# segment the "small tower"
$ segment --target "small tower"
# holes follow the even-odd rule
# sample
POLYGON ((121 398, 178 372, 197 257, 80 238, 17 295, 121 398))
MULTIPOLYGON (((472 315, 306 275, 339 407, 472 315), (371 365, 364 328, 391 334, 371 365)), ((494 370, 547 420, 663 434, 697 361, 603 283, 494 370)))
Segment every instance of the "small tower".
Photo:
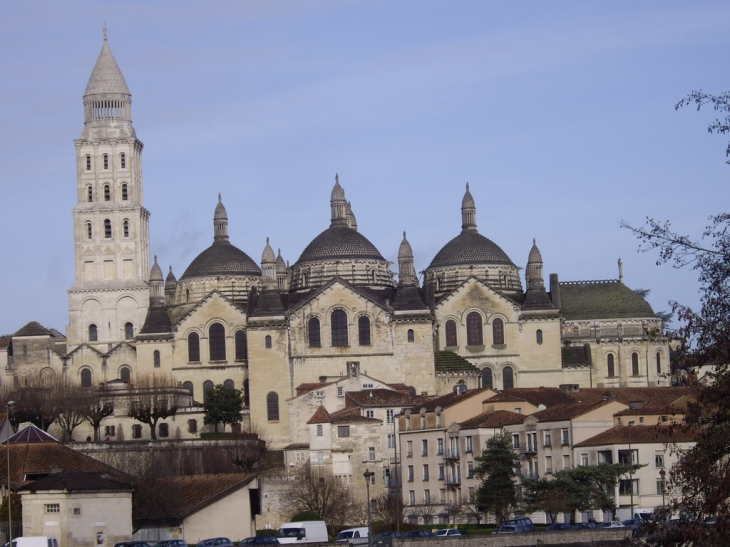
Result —
POLYGON ((262 278, 262 290, 276 290, 278 287, 276 258, 272 248, 269 243, 269 239, 267 236, 266 245, 262 254, 261 264, 262 278))
POLYGON ((347 201, 347 221, 348 227, 349 227, 354 230, 357 231, 357 223, 356 218, 352 210, 351 206, 351 202, 347 201))
POLYGON ((335 184, 331 193, 331 226, 348 226, 348 204, 345 198, 345 194, 344 189, 340 186, 338 174, 335 175, 335 184))
POLYGON ((403 239, 400 245, 398 253, 399 273, 399 285, 417 285, 417 278, 414 266, 414 257, 412 249, 406 237, 406 233, 404 230, 403 235, 403 239))
POLYGON ((276 258, 276 273, 278 284, 278 290, 281 292, 287 292, 289 289, 289 270, 287 265, 282 257, 280 249, 278 249, 278 254, 276 258))
POLYGON ((545 289, 543 271, 543 260, 540 252, 536 245, 536 240, 533 238, 533 245, 529 253, 525 276, 528 290, 532 289, 543 290, 545 289))
POLYGON ((228 221, 227 212, 222 202, 221 194, 219 192, 218 197, 218 203, 215 209, 214 216, 214 241, 229 241, 228 228, 228 221))
POLYGON ((173 306, 175 302, 175 296, 177 285, 177 280, 172 270, 172 266, 169 267, 169 272, 165 280, 165 286, 164 290, 165 294, 165 302, 166 306, 173 306))
POLYGON ((469 190, 469 184, 467 181, 466 186, 466 191, 462 201, 462 232, 469 231, 476 231, 477 227, 476 220, 476 209, 475 202, 469 190))
POLYGON ((150 274, 149 286, 150 290, 150 307, 157 307, 164 306, 164 301, 163 288, 164 280, 161 268, 160 267, 157 262, 157 257, 155 254, 154 263, 151 269, 150 274))

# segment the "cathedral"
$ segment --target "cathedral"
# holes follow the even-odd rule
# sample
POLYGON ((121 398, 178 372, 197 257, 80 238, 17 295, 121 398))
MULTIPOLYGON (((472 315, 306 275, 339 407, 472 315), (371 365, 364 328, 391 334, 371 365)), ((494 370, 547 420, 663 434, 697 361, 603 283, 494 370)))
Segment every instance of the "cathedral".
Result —
POLYGON ((445 243, 418 280, 413 253, 405 233, 398 249, 398 273, 359 229, 353 210, 336 175, 331 194, 329 226, 314 237, 291 266, 267 242, 259 263, 229 240, 228 213, 220 196, 211 196, 212 242, 176 277, 171 266, 166 274, 151 253, 149 214, 143 203, 142 145, 131 122, 131 93, 105 39, 83 96, 84 127, 75 143, 77 205, 73 208, 75 280, 69 291, 69 322, 65 335, 34 322, 0 339, 0 358, 6 366, 6 383, 66 377, 86 386, 118 381, 134 384, 137 377, 158 374, 171 377, 198 402, 217 383, 244 391, 251 425, 264 432, 274 448, 288 445, 296 436, 291 401, 308 385, 324 385, 355 377, 370 378, 414 395, 438 395, 461 389, 552 386, 564 388, 669 385, 669 345, 660 321, 646 300, 623 283, 620 261, 618 280, 560 281, 556 273, 545 279, 542 256, 535 242, 526 254, 524 286, 519 266, 496 244, 478 231, 476 204, 467 184, 462 202, 460 231, 453 213, 455 237, 445 243))

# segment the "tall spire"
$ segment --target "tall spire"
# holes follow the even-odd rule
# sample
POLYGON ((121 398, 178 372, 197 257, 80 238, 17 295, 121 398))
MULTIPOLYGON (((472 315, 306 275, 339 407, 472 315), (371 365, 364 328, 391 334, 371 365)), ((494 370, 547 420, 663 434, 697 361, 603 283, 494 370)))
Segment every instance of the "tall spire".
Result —
POLYGON ((157 257, 155 254, 154 259, 154 263, 151 269, 149 278, 150 300, 150 306, 161 306, 164 304, 163 285, 163 276, 162 271, 157 261, 157 257))
POLYGON ((398 253, 399 273, 399 285, 417 285, 417 278, 414 266, 414 257, 412 249, 407 239, 405 230, 403 233, 403 239, 400 245, 398 253))
POLYGON ((544 290, 543 261, 541 254, 536 244, 536 240, 533 238, 533 245, 528 256, 528 259, 526 271, 526 280, 528 290, 535 289, 544 290))
POLYGON ((218 203, 215 209, 214 216, 214 241, 228 241, 229 238, 228 233, 228 221, 227 212, 222 202, 221 194, 219 192, 218 197, 218 203))
POLYGON ((344 188, 340 187, 338 173, 335 176, 335 184, 331 193, 331 226, 348 226, 348 216, 347 212, 348 206, 345 196, 344 188))
POLYGON ((277 277, 277 272, 276 257, 270 244, 268 236, 266 239, 266 244, 263 252, 261 261, 262 281, 262 288, 265 290, 271 290, 276 289, 278 284, 277 277))
POLYGON ((462 201, 462 231, 476 231, 477 227, 476 222, 476 208, 474 200, 469 189, 469 184, 467 181, 466 186, 466 191, 462 201))

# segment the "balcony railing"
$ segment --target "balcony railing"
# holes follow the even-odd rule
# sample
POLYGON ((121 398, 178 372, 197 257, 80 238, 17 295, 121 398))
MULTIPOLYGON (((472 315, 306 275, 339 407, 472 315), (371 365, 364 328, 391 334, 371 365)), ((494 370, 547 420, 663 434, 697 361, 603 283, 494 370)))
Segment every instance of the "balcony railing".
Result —
POLYGON ((524 445, 520 447, 520 452, 523 454, 530 454, 537 453, 537 447, 535 444, 529 443, 531 444, 524 445))
POLYGON ((551 447, 551 441, 550 439, 546 439, 544 442, 544 447, 551 447))
POLYGON ((460 474, 456 474, 454 475, 448 474, 450 475, 447 475, 445 480, 445 484, 450 485, 456 485, 461 484, 461 479, 460 474))
POLYGON ((460 458, 460 454, 458 449, 447 449, 444 455, 444 459, 451 460, 458 459, 460 458))
POLYGON ((406 457, 411 458, 413 457, 413 453, 412 451, 408 451, 406 454, 406 457))
POLYGON ((423 450, 422 453, 422 457, 424 457, 428 456, 428 452, 427 450, 423 450))

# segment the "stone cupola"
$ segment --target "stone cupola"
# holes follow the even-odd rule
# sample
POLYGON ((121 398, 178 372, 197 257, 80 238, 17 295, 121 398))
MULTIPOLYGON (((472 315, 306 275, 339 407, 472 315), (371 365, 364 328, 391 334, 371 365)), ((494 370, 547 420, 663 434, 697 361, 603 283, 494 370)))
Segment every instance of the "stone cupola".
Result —
POLYGON ((399 285, 417 285, 417 278, 414 265, 414 257, 412 249, 406 237, 406 233, 404 230, 403 235, 403 239, 400 245, 398 253, 399 275, 399 285))

